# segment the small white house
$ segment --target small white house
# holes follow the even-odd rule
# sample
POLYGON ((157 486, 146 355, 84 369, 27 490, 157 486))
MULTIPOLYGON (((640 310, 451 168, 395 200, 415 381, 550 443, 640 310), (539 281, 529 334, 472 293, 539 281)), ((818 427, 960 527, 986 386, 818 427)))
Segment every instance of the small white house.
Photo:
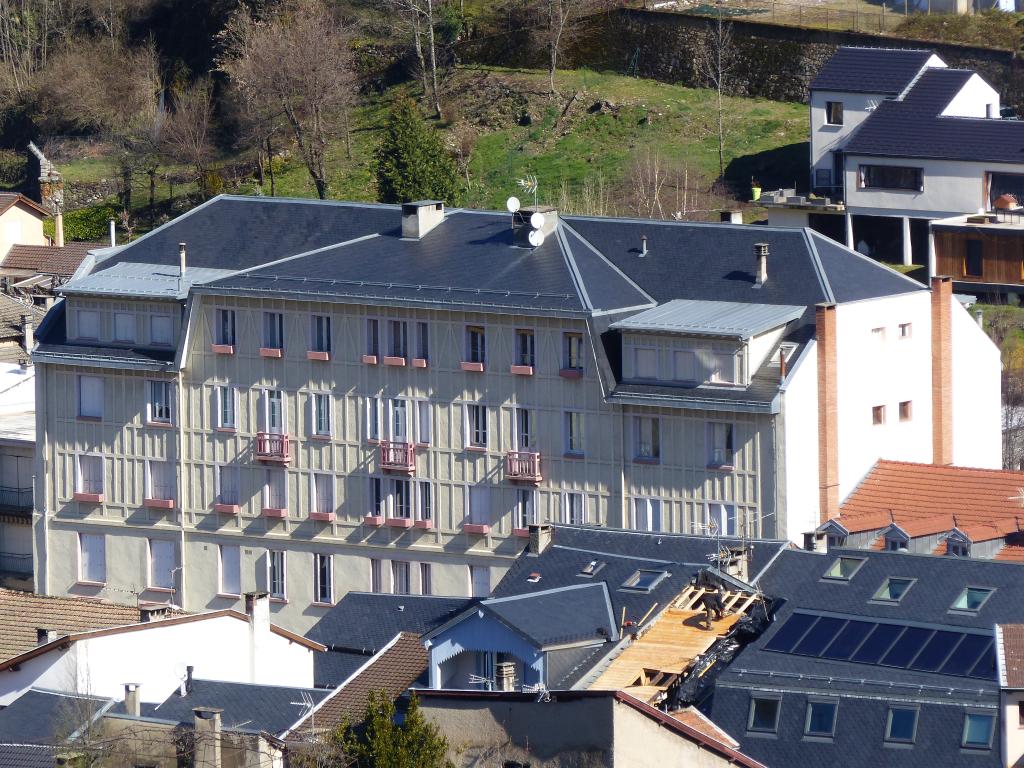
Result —
POLYGON ((326 650, 324 646, 269 623, 269 603, 265 593, 247 597, 249 616, 230 609, 197 614, 153 619, 147 622, 75 633, 43 641, 37 647, 0 664, 0 705, 7 705, 33 686, 63 692, 121 699, 126 682, 139 685, 143 701, 161 702, 189 676, 231 682, 302 687, 314 686, 314 654, 326 650))

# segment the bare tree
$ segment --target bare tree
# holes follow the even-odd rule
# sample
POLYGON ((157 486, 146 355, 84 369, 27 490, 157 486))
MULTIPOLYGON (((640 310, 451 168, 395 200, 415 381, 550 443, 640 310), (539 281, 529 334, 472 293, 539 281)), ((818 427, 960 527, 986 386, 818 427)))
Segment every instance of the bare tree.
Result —
POLYGON ((719 2, 716 20, 710 23, 695 51, 695 67, 700 77, 716 91, 718 149, 719 161, 719 177, 724 176, 725 130, 723 96, 735 65, 736 58, 731 25, 723 21, 721 4, 719 2))
POLYGON ((543 22, 535 29, 547 53, 549 76, 549 92, 556 95, 555 76, 560 57, 574 30, 574 25, 585 16, 601 9, 605 4, 604 0, 535 0, 529 11, 543 18, 543 22))
POLYGON ((665 218, 662 202, 662 195, 669 176, 667 169, 658 153, 647 150, 644 156, 637 159, 634 163, 630 177, 632 189, 632 197, 631 206, 636 214, 642 218, 665 218))
POLYGON ((347 126, 347 116, 353 100, 356 82, 351 45, 351 32, 318 0, 287 0, 278 11, 264 20, 256 20, 244 7, 232 18, 222 36, 225 53, 218 64, 249 102, 260 105, 269 113, 279 112, 288 126, 320 198, 326 199, 328 191, 326 155, 330 140, 340 133, 339 126, 347 126))
POLYGON ((438 87, 437 56, 435 34, 435 0, 384 0, 384 10, 397 12, 400 23, 396 27, 396 31, 409 36, 418 62, 424 97, 430 96, 437 120, 443 118, 438 87))
POLYGON ((173 111, 167 120, 163 132, 162 143, 168 156, 178 162, 191 167, 201 193, 205 196, 208 167, 214 155, 210 134, 212 117, 212 89, 209 79, 203 79, 173 96, 173 111))

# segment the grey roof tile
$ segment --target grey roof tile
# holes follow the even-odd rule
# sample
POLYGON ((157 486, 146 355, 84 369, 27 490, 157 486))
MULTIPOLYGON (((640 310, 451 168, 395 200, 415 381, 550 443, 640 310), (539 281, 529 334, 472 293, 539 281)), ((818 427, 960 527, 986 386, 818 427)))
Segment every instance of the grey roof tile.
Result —
POLYGON ((0 744, 0 768, 54 768, 57 750, 49 746, 17 744, 0 744))
POLYGON ((0 710, 0 742, 22 744, 61 744, 86 721, 109 702, 105 699, 73 695, 36 689, 30 689, 8 706, 0 710))
POLYGON ((668 332, 749 339, 754 336, 779 327, 800 317, 807 308, 802 306, 772 305, 744 302, 735 302, 676 299, 617 321, 611 325, 612 329, 668 332))
POLYGON ((617 639, 617 622, 613 617, 607 586, 596 575, 594 581, 555 588, 527 594, 488 599, 480 603, 480 608, 495 615, 511 628, 523 634, 540 649, 552 645, 588 641, 617 639))
POLYGON ((823 90, 853 93, 874 93, 884 95, 895 95, 901 93, 913 80, 933 55, 933 51, 925 50, 843 46, 838 48, 817 74, 810 86, 811 90, 823 90))

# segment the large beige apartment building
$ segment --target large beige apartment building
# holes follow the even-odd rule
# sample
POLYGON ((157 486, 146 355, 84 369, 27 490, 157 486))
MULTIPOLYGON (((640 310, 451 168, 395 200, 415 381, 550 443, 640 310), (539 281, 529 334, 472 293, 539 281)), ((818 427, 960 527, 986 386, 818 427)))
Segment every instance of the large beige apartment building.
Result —
POLYGON ((528 525, 545 521, 746 538, 796 538, 838 512, 838 504, 879 457, 999 465, 999 355, 940 280, 932 291, 807 230, 686 223, 447 210, 438 202, 385 206, 223 196, 126 245, 93 253, 83 264, 41 326, 35 351, 38 415, 34 530, 36 588, 43 593, 169 601, 191 610, 236 607, 247 590, 267 589, 279 624, 304 631, 348 590, 485 595, 521 550, 528 525), (950 385, 933 389, 933 373, 950 385))

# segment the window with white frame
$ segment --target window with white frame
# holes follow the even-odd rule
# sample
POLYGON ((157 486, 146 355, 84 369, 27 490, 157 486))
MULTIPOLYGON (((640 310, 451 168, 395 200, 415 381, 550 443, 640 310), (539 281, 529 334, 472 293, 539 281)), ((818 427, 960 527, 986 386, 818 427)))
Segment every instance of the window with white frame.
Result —
POLYGON ((466 327, 466 360, 470 362, 482 364, 486 362, 486 348, 485 329, 481 326, 470 325, 466 327))
POLYGON ((365 353, 366 355, 375 357, 379 356, 379 321, 374 318, 368 318, 366 322, 365 353))
POLYGON ((640 379, 657 379, 659 375, 658 356, 657 350, 653 348, 639 347, 634 347, 634 377, 640 379))
POLYGON ((474 485, 468 487, 468 511, 467 522, 478 525, 490 525, 491 520, 490 499, 490 487, 486 485, 474 485))
POLYGON ((583 434, 583 414, 577 411, 567 411, 564 415, 564 453, 571 455, 583 455, 584 451, 583 434))
POLYGON ((98 455, 89 455, 83 454, 77 456, 76 492, 91 494, 103 494, 103 466, 102 457, 98 455))
POLYGON ((215 386, 217 415, 217 427, 225 429, 235 429, 238 427, 237 418, 237 389, 233 387, 225 385, 215 386))
POLYGON ((533 412, 529 409, 517 406, 511 410, 511 424, 514 449, 520 451, 530 451, 534 444, 534 423, 533 412))
POLYGON ((321 436, 329 436, 331 433, 331 398, 329 393, 313 393, 311 396, 312 418, 313 434, 321 436))
POLYGON ((332 513, 334 510, 334 479, 333 475, 326 473, 314 473, 312 488, 314 496, 313 508, 315 512, 322 514, 332 513))
POLYGON ((222 309, 217 309, 215 313, 215 324, 214 333, 215 343, 219 345, 234 346, 236 342, 235 323, 235 314, 234 310, 222 309))
POLYGON ((416 357, 423 360, 429 360, 429 326, 427 322, 420 321, 416 323, 416 357))
POLYGON ((91 534, 79 533, 79 580, 84 582, 99 583, 106 583, 105 538, 104 534, 91 534))
POLYGON ((166 315, 152 315, 150 318, 150 340, 153 345, 166 346, 171 345, 173 340, 173 324, 170 316, 166 315))
POLYGON ((316 352, 329 353, 331 350, 331 319, 329 315, 311 315, 310 326, 310 350, 316 352))
POLYGON ((147 421, 151 423, 164 424, 172 424, 172 408, 173 384, 169 381, 149 380, 147 384, 148 395, 147 402, 147 421))
POLYGON ((175 467, 170 461, 148 460, 146 464, 147 470, 147 498, 162 500, 174 500, 176 495, 175 467))
POLYGON ((133 343, 136 339, 136 316, 132 313, 114 312, 114 341, 121 343, 133 343))
POLYGON ((77 328, 77 337, 83 339, 98 340, 100 337, 100 316, 97 311, 89 310, 79 310, 76 312, 77 328))
POLYGON ((562 497, 563 514, 562 517, 564 523, 574 525, 585 525, 587 522, 585 498, 584 494, 577 492, 563 492, 562 497))
POLYGON ((410 562, 406 561, 395 560, 391 562, 392 580, 392 592, 395 594, 411 594, 410 562))
POLYGON ((487 448, 487 411, 486 406, 479 404, 466 404, 467 447, 487 448))
POLYGON ((431 404, 425 400, 415 401, 417 436, 417 442, 424 445, 433 443, 432 434, 432 415, 431 404))
POLYGON ((241 594, 241 578, 240 547, 236 545, 229 545, 223 544, 218 546, 219 554, 219 594, 237 596, 241 594))
POLYGON ((227 505, 240 505, 240 471, 238 465, 218 465, 215 469, 215 475, 217 503, 227 505))
POLYGON ((264 508, 273 509, 287 509, 287 476, 284 470, 267 468, 265 471, 266 475, 264 493, 264 508))
POLYGON ((471 595, 474 597, 487 597, 490 593, 490 570, 489 566, 469 565, 469 576, 471 595))
POLYGON ((697 364, 695 352, 688 350, 677 350, 673 352, 673 364, 674 368, 673 375, 673 380, 692 382, 698 380, 697 371, 697 364))
POLYGON ((420 595, 432 595, 432 582, 431 563, 419 563, 420 581, 420 595))
POLYGON ((391 484, 392 516, 396 518, 409 519, 412 517, 412 484, 410 480, 401 478, 392 478, 391 484))
POLYGON ((286 599, 286 554, 284 550, 268 550, 267 555, 267 564, 268 572, 267 576, 268 590, 271 598, 283 600, 286 599))
POLYGON ((147 585, 151 588, 172 590, 174 586, 174 575, 176 568, 175 545, 173 541, 149 539, 149 581, 147 585))
POLYGON ((517 496, 515 514, 515 527, 521 529, 526 529, 531 525, 536 524, 536 492, 534 489, 522 488, 517 490, 517 496))
POLYGON ((737 514, 735 505, 713 502, 709 502, 706 507, 706 523, 709 532, 727 536, 737 536, 737 514))
POLYGON ((535 342, 534 331, 531 329, 518 329, 514 332, 516 337, 515 344, 515 365, 534 367, 535 363, 535 342))
POLYGON ((390 320, 388 323, 388 354, 392 357, 406 358, 408 355, 408 326, 407 322, 399 320, 390 320))
POLYGON ((320 553, 314 553, 314 602, 328 604, 333 603, 333 559, 330 554, 320 553))
POLYGON ((735 383, 737 379, 737 354, 733 349, 717 345, 708 353, 709 378, 710 382, 727 383, 735 383))
POLYGON ((369 480, 369 492, 371 509, 370 514, 382 517, 386 516, 387 510, 387 500, 383 492, 383 483, 381 478, 372 476, 369 480))
POLYGON ((635 530, 654 532, 663 532, 662 521, 662 501, 654 498, 634 498, 633 503, 633 526, 635 530))
POLYGON ((370 558, 370 591, 374 593, 380 593, 384 591, 383 586, 383 568, 381 559, 370 558))
POLYGON ((656 417, 634 416, 634 458, 643 460, 654 461, 660 459, 660 420, 656 417))
POLYGON ((433 491, 431 483, 428 481, 421 480, 416 482, 417 488, 417 519, 423 521, 431 521, 433 518, 433 491))
POLYGON ((393 442, 406 443, 411 441, 411 435, 409 419, 409 404, 407 400, 403 399, 394 398, 389 401, 389 439, 393 442))
POLYGON ((575 332, 565 332, 563 335, 563 364, 566 369, 573 370, 582 370, 584 367, 584 355, 583 334, 575 332))
POLYGON ((381 436, 381 399, 377 397, 366 397, 366 410, 367 440, 380 440, 381 436))
POLYGON ((104 395, 104 381, 101 377, 81 375, 78 378, 78 416, 85 418, 101 419, 103 415, 104 395))
POLYGON ((265 431, 274 434, 285 434, 287 430, 286 421, 285 394, 280 390, 263 390, 263 411, 265 431))
POLYGON ((708 465, 714 467, 728 467, 734 464, 734 424, 721 422, 710 422, 707 428, 708 450, 708 465))
POLYGON ((269 349, 283 349, 283 313, 275 312, 263 312, 263 347, 269 349))

